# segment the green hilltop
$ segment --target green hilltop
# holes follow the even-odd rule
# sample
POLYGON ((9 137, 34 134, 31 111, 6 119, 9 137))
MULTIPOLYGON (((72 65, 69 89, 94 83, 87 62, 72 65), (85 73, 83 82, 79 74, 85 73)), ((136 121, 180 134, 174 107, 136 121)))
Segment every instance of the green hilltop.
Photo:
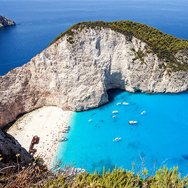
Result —
POLYGON ((72 36, 77 33, 75 30, 82 29, 86 27, 89 28, 98 28, 96 29, 105 28, 110 28, 115 31, 121 33, 127 37, 127 39, 131 41, 133 36, 139 39, 147 44, 150 48, 151 49, 147 49, 147 52, 152 52, 154 53, 162 60, 167 63, 166 67, 163 63, 162 67, 166 68, 170 71, 178 71, 182 70, 184 71, 188 71, 188 62, 187 64, 188 56, 188 40, 182 39, 177 38, 171 35, 166 34, 159 30, 150 26, 140 23, 129 21, 117 21, 111 22, 97 21, 93 22, 89 21, 90 22, 81 22, 76 24, 72 26, 63 33, 62 33, 53 40, 50 44, 50 45, 57 41, 57 40, 65 35, 69 36, 68 40, 72 45, 74 42, 72 36), (178 58, 179 61, 177 61, 177 57, 175 57, 178 51, 186 56, 186 60, 180 55, 178 58))

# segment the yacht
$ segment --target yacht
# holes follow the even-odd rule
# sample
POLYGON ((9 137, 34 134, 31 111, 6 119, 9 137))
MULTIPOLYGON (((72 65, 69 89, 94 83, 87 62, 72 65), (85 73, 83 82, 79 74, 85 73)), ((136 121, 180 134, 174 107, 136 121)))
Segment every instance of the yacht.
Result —
POLYGON ((118 137, 113 140, 113 141, 117 141, 122 139, 118 137))
POLYGON ((137 124, 137 121, 129 121, 129 124, 137 124))

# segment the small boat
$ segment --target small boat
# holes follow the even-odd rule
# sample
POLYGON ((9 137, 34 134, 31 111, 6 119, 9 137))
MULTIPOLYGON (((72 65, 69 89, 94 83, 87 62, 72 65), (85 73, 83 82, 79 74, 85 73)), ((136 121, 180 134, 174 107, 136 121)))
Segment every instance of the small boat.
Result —
POLYGON ((63 130, 68 130, 66 131, 71 130, 67 127, 64 127, 63 130))
POLYGON ((120 105, 122 103, 118 103, 115 105, 120 105))
POLYGON ((70 126, 66 125, 65 126, 66 128, 70 128, 70 126))
POLYGON ((90 122, 93 120, 91 119, 89 120, 87 121, 90 122))
POLYGON ((129 105, 129 103, 123 102, 123 105, 129 105))
POLYGON ((113 141, 117 141, 122 139, 118 137, 114 139, 113 140, 113 141))
POLYGON ((118 111, 114 111, 111 113, 115 114, 113 113, 118 113, 118 111))
POLYGON ((142 113, 141 111, 141 114, 145 114, 146 112, 147 111, 143 111, 142 113))
POLYGON ((68 133, 68 130, 63 130, 62 133, 68 133))
POLYGON ((68 168, 64 168, 66 169, 62 168, 63 169, 57 168, 59 169, 55 172, 58 174, 61 173, 59 174, 64 174, 75 175, 76 174, 77 175, 86 171, 85 169, 79 168, 72 167, 68 168))
POLYGON ((129 121, 129 124, 137 124, 137 121, 129 121))
POLYGON ((63 137, 59 139, 58 142, 65 141, 68 139, 65 137, 63 137))
POLYGON ((77 175, 78 174, 85 172, 87 170, 80 168, 76 168, 77 175))
POLYGON ((111 117, 113 118, 117 117, 115 116, 115 115, 111 117))

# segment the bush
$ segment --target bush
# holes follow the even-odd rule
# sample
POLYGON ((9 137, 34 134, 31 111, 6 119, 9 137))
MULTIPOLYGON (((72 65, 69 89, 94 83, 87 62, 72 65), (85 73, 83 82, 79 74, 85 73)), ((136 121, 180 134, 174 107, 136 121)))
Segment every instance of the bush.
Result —
POLYGON ((50 45, 54 43, 63 36, 68 35, 69 37, 68 41, 72 44, 74 43, 72 36, 73 37, 78 32, 74 33, 75 30, 79 31, 83 29, 84 28, 94 28, 98 29, 105 28, 110 28, 115 31, 121 33, 126 36, 127 40, 131 41, 133 36, 141 40, 147 44, 151 49, 153 53, 154 53, 162 60, 166 62, 167 62, 167 66, 163 68, 167 68, 173 71, 177 71, 182 70, 187 71, 188 69, 188 63, 184 63, 183 65, 176 60, 175 55, 177 52, 181 51, 185 54, 188 54, 188 40, 180 39, 177 38, 171 35, 166 34, 162 32, 159 30, 147 25, 140 23, 129 21, 118 21, 110 22, 98 21, 94 22, 88 21, 90 22, 81 22, 76 24, 72 26, 67 30, 63 33, 62 33, 51 42, 50 45))

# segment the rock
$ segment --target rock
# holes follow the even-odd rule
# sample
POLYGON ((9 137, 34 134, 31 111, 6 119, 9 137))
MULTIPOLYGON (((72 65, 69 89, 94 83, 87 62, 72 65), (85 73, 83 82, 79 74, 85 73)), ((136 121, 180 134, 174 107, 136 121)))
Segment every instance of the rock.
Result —
POLYGON ((97 107, 108 102, 107 90, 111 89, 120 89, 132 92, 170 93, 176 93, 184 91, 188 89, 188 76, 187 72, 183 70, 169 73, 167 70, 159 66, 165 63, 158 58, 156 54, 145 51, 148 47, 147 44, 134 37, 130 40, 124 35, 109 28, 85 28, 81 30, 77 30, 75 35, 70 40, 70 36, 65 35, 35 57, 29 62, 21 67, 12 70, 0 78, 0 126, 2 127, 14 120, 19 114, 31 111, 42 106, 57 106, 63 109, 68 109, 74 111, 79 111, 86 110, 97 107), (136 52, 140 50, 145 54, 142 60, 136 57, 136 52))
POLYGON ((13 21, 5 17, 0 15, 0 28, 2 27, 13 26, 11 25, 15 25, 17 24, 13 21))
POLYGON ((13 138, 10 134, 4 133, 0 129, 0 154, 1 154, 0 158, 4 158, 0 161, 0 168, 2 168, 6 166, 6 164, 12 165, 13 164, 17 164, 17 159, 16 155, 19 154, 20 154, 18 158, 19 163, 23 163, 28 164, 31 160, 32 156, 23 148, 21 146, 18 142, 18 141, 13 138))

